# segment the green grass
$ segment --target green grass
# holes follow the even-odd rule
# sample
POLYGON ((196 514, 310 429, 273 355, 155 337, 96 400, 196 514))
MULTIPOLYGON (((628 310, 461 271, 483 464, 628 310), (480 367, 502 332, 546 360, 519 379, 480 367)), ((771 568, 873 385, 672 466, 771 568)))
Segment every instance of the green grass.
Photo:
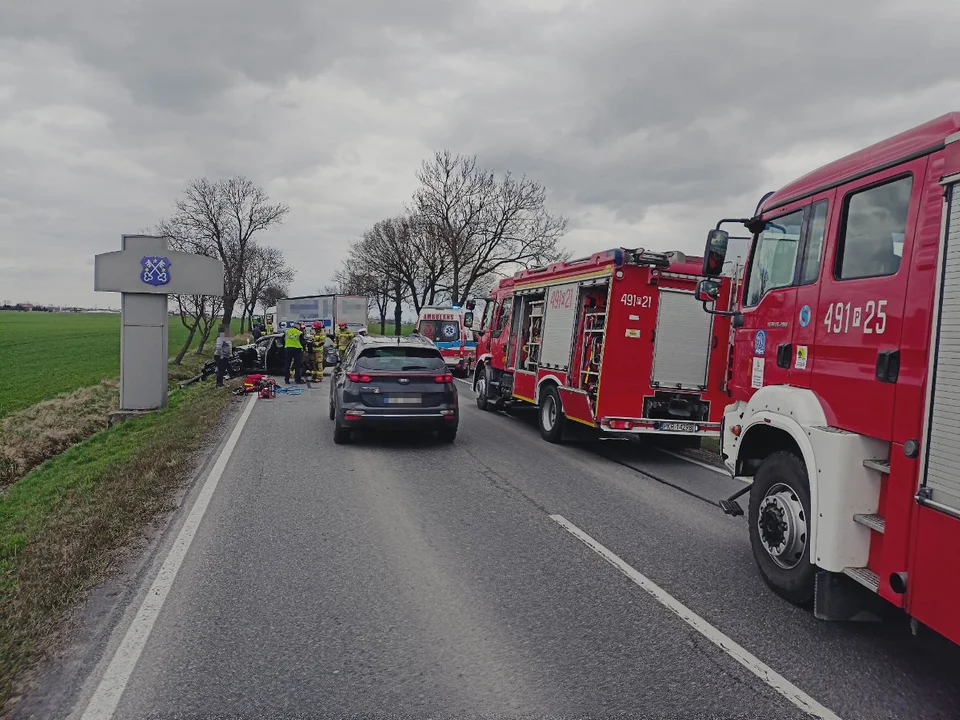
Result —
MULTIPOLYGON (((0 311, 0 366, 3 370, 3 382, 0 386, 0 418, 54 396, 119 376, 120 368, 120 314, 49 313, 0 311)), ((169 347, 171 354, 177 353, 188 333, 178 318, 170 318, 169 347)))
POLYGON ((194 465, 195 453, 209 441, 234 396, 209 382, 172 392, 168 408, 105 430, 51 459, 0 494, 0 711, 15 693, 15 677, 38 660, 54 638, 69 608, 78 600, 82 592, 102 578, 121 553, 160 513, 171 508, 172 493, 188 478, 194 465))
MULTIPOLYGON (((379 322, 375 322, 368 324, 368 334, 380 335, 380 326, 379 322)), ((414 329, 415 325, 414 323, 403 323, 401 326, 401 335, 408 335, 414 329)), ((388 322, 385 327, 384 335, 391 336, 395 334, 394 332, 395 326, 393 322, 388 322)))

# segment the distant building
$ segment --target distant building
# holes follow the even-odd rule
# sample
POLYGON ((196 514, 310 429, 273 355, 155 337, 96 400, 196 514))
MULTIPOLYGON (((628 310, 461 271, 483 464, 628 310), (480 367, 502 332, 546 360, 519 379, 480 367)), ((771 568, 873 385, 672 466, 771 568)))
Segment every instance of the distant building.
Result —
POLYGON ((20 304, 19 307, 22 311, 33 311, 34 307, 34 305, 29 303, 23 303, 25 304, 20 304))

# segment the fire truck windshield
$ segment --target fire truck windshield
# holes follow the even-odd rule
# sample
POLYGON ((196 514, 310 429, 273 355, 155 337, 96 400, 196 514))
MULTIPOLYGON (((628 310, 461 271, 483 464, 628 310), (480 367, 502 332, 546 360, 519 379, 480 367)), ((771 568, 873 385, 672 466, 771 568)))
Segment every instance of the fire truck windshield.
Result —
POLYGON ((755 242, 744 299, 747 306, 755 306, 767 291, 792 284, 796 265, 803 211, 797 211, 770 221, 755 242))

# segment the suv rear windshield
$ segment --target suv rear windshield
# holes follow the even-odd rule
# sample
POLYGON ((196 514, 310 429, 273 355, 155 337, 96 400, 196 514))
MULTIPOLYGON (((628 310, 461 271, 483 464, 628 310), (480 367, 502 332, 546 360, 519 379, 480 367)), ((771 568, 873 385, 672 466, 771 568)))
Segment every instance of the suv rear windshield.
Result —
POLYGON ((438 350, 430 348, 400 346, 396 347, 369 348, 362 351, 355 364, 356 368, 362 370, 386 372, 406 371, 440 371, 446 368, 444 361, 438 350))
POLYGON ((442 342, 450 342, 460 340, 460 326, 458 321, 425 320, 420 322, 419 327, 419 332, 424 336, 433 341, 442 342))

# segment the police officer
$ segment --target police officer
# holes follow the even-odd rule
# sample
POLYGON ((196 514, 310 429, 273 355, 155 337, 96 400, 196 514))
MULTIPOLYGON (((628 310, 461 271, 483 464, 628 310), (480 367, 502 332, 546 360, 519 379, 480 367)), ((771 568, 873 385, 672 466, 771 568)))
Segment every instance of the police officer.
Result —
POLYGON ((284 337, 285 357, 285 383, 290 385, 290 368, 292 362, 295 374, 295 381, 299 384, 303 382, 302 373, 303 349, 303 332, 301 328, 292 324, 286 329, 284 337))
POLYGON ((337 347, 341 358, 343 358, 346 349, 350 342, 354 338, 354 334, 348 328, 347 323, 343 322, 339 324, 339 327, 336 336, 337 347))

